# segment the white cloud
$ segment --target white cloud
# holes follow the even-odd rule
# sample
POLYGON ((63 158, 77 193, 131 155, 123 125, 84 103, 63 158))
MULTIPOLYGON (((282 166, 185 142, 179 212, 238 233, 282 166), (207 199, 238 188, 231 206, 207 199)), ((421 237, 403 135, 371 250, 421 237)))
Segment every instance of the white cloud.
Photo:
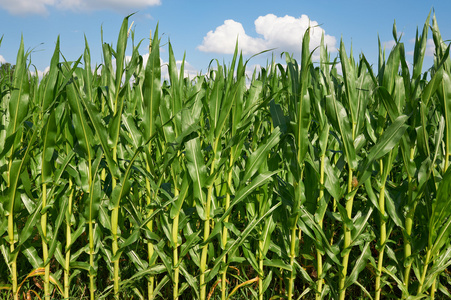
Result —
MULTIPOLYGON (((325 31, 320 27, 316 21, 312 21, 307 15, 302 15, 299 19, 291 16, 278 17, 272 14, 267 15, 258 17, 254 22, 256 32, 261 36, 255 37, 247 35, 242 24, 233 20, 227 20, 213 31, 209 31, 203 39, 202 44, 197 47, 200 51, 230 54, 234 52, 236 42, 238 37, 238 43, 241 51, 245 54, 255 54, 261 51, 276 48, 280 52, 285 51, 289 53, 300 53, 302 37, 309 26, 312 27, 310 34, 310 49, 311 51, 320 45, 322 35, 325 31)), ((324 34, 325 43, 330 51, 336 51, 336 37, 324 34)))
POLYGON ((6 63, 6 62, 5 58, 1 55, 0 56, 0 64, 6 63))
POLYGON ((94 1, 86 0, 17 0, 13 1, 9 0, 0 0, 0 9, 6 10, 10 13, 16 15, 39 14, 44 15, 48 14, 48 9, 51 7, 61 10, 65 10, 82 11, 93 10, 110 9, 122 11, 124 10, 128 12, 132 9, 138 9, 161 4, 161 0, 129 0, 125 1, 121 0, 98 0, 94 1))
POLYGON ((251 79, 254 73, 254 71, 258 71, 256 72, 259 73, 262 67, 260 64, 254 64, 252 65, 247 65, 246 68, 245 73, 247 78, 251 79))
POLYGON ((394 40, 389 40, 391 41, 386 41, 382 43, 382 47, 385 47, 386 51, 390 51, 396 44, 396 41, 394 40))
POLYGON ((6 0, 0 0, 0 8, 6 10, 10 13, 15 15, 34 14, 46 14, 47 10, 46 5, 54 5, 55 0, 18 0, 14 1, 6 0))
POLYGON ((340 63, 342 62, 338 63, 335 65, 335 69, 336 69, 338 74, 341 75, 343 75, 342 68, 342 64, 340 63))
POLYGON ((255 53, 261 51, 265 46, 265 41, 260 38, 254 38, 247 35, 241 23, 230 20, 226 20, 223 25, 217 27, 215 31, 209 31, 205 37, 204 37, 202 45, 198 46, 198 50, 205 52, 211 52, 231 54, 234 52, 237 38, 238 38, 238 43, 244 54, 255 53))
MULTIPOLYGON (((40 81, 41 80, 45 74, 49 72, 50 68, 50 66, 48 66, 43 70, 45 71, 37 70, 37 74, 40 81)), ((33 77, 34 76, 36 75, 36 71, 30 71, 30 73, 33 77)))
POLYGON ((435 52, 435 45, 433 39, 428 39, 426 45, 426 50, 425 54, 426 56, 430 56, 433 57, 435 52))
MULTIPOLYGON (((192 79, 199 74, 198 70, 188 62, 186 61, 185 60, 184 67, 184 75, 183 75, 185 78, 188 77, 192 79)), ((162 62, 161 69, 161 76, 162 80, 169 80, 168 62, 162 62)), ((180 73, 180 70, 182 62, 181 60, 177 60, 176 63, 178 74, 180 73)))
MULTIPOLYGON (((188 62, 185 59, 184 68, 184 77, 188 77, 192 79, 199 74, 199 71, 193 66, 188 62)), ((164 62, 162 58, 160 56, 161 78, 163 80, 169 80, 168 62, 164 62)), ((145 69, 149 57, 149 53, 145 53, 147 54, 142 55, 143 61, 143 66, 145 69)), ((177 69, 179 75, 182 62, 181 60, 177 60, 176 63, 177 69)), ((131 60, 131 56, 126 56, 125 60, 128 62, 131 60)))

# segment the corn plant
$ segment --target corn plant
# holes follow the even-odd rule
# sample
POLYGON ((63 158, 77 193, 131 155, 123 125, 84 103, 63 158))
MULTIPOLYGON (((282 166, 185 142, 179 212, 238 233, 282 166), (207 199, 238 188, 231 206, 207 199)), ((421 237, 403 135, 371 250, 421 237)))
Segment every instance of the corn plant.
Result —
POLYGON ((451 297, 449 269, 451 261, 449 202, 451 176, 449 168, 450 142, 450 48, 441 36, 435 16, 428 17, 421 31, 416 34, 412 68, 407 58, 405 46, 393 25, 394 48, 384 49, 379 41, 378 65, 372 67, 363 53, 356 57, 341 40, 338 56, 332 58, 323 40, 317 49, 310 51, 310 28, 303 34, 300 63, 287 52, 284 65, 273 60, 246 78, 247 64, 237 45, 230 65, 213 60, 206 73, 189 78, 184 75, 185 56, 178 65, 171 43, 167 43, 169 62, 162 66, 160 55, 161 39, 157 26, 150 38, 147 64, 138 50, 145 39, 137 42, 129 24, 132 14, 122 21, 116 46, 102 42, 103 63, 93 67, 87 39, 83 54, 74 61, 66 61, 58 37, 48 72, 41 79, 31 73, 29 57, 22 40, 14 67, 0 68, 0 235, 0 288, 16 299, 31 297, 66 299, 73 297, 163 299, 262 299, 287 298, 343 299, 353 297, 383 298, 391 296, 405 299, 451 297), (434 64, 424 72, 423 63, 430 29, 435 46, 434 64), (168 78, 162 78, 162 68, 168 67, 168 78))

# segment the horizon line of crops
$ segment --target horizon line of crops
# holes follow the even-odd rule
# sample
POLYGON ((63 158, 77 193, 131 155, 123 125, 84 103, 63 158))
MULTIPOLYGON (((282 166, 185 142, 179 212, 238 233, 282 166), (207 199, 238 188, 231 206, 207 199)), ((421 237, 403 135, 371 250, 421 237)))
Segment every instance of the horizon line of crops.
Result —
POLYGON ((357 61, 341 40, 338 56, 332 60, 323 39, 314 53, 310 51, 310 28, 303 36, 300 63, 285 52, 286 65, 273 62, 246 78, 247 63, 236 47, 230 66, 213 60, 206 74, 185 78, 183 61, 179 70, 169 42, 168 80, 162 78, 158 26, 150 38, 148 61, 137 51, 144 39, 136 43, 126 16, 121 26, 116 46, 102 42, 103 64, 92 68, 90 50, 85 38, 85 52, 75 61, 65 61, 58 38, 48 71, 41 80, 30 72, 29 54, 21 41, 14 70, 0 72, 0 244, 0 288, 15 300, 32 293, 44 299, 80 297, 89 298, 194 299, 344 299, 350 297, 420 299, 451 295, 451 196, 451 173, 448 169, 451 138, 451 70, 450 47, 442 40, 435 16, 427 18, 422 31, 417 31, 412 64, 407 61, 404 46, 394 24, 393 37, 396 43, 387 56, 379 41, 378 65, 372 67, 362 53, 357 61), (434 63, 430 70, 422 71, 429 31, 435 44, 434 63), (132 56, 126 59, 126 49, 131 46, 132 56))

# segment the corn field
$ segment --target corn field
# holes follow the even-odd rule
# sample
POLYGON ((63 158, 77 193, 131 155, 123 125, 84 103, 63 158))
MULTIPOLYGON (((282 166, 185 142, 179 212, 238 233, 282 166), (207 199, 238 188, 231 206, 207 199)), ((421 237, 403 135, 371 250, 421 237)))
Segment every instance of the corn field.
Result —
POLYGON ((451 150, 451 71, 450 46, 443 41, 434 14, 416 34, 412 63, 407 60, 403 41, 393 25, 394 47, 386 52, 379 41, 378 66, 370 65, 363 53, 357 60, 341 41, 337 57, 333 59, 323 43, 312 53, 309 49, 310 29, 303 35, 300 62, 285 52, 286 64, 272 62, 247 77, 247 63, 237 49, 229 66, 212 61, 207 72, 192 78, 184 77, 184 67, 177 68, 171 44, 167 43, 169 58, 168 66, 161 66, 158 26, 150 40, 147 62, 137 50, 145 40, 135 43, 128 16, 123 22, 115 46, 102 42, 103 63, 93 66, 87 41, 84 52, 76 61, 66 61, 61 51, 58 38, 48 73, 41 79, 31 73, 29 54, 21 42, 13 74, 0 74, 0 286, 2 299, 367 299, 442 299, 451 297, 451 173, 448 169, 451 150), (428 37, 432 36, 435 45, 434 62, 428 70, 422 70, 428 37), (168 67, 168 79, 161 78, 162 67, 168 67), (131 44, 132 56, 126 57, 127 46, 131 44))

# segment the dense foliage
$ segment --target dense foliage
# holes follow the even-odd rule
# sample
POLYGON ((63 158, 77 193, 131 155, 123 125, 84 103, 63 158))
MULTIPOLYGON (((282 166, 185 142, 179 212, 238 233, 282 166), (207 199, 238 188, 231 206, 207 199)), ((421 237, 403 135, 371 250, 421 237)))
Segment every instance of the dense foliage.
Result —
POLYGON ((0 251, 0 286, 16 299, 31 295, 55 299, 108 298, 240 299, 247 298, 270 299, 342 299, 353 297, 412 299, 450 297, 451 231, 451 173, 448 169, 451 141, 451 64, 448 47, 442 39, 434 16, 416 36, 412 65, 407 61, 403 42, 393 26, 395 45, 387 55, 380 46, 378 65, 371 67, 362 53, 357 61, 341 42, 338 57, 332 61, 324 43, 311 54, 309 50, 310 30, 304 35, 300 63, 286 53, 286 64, 270 64, 246 78, 246 63, 237 50, 229 66, 214 63, 206 74, 186 79, 183 64, 179 70, 169 43, 168 81, 161 78, 160 42, 157 28, 152 39, 146 64, 132 38, 132 58, 126 58, 128 17, 123 21, 116 47, 103 43, 103 65, 92 67, 88 43, 78 61, 67 62, 60 53, 58 38, 49 71, 41 80, 29 71, 28 54, 21 42, 13 74, 0 78, 0 251), (432 34, 435 46, 434 65, 426 71, 422 71, 428 34, 432 34))

